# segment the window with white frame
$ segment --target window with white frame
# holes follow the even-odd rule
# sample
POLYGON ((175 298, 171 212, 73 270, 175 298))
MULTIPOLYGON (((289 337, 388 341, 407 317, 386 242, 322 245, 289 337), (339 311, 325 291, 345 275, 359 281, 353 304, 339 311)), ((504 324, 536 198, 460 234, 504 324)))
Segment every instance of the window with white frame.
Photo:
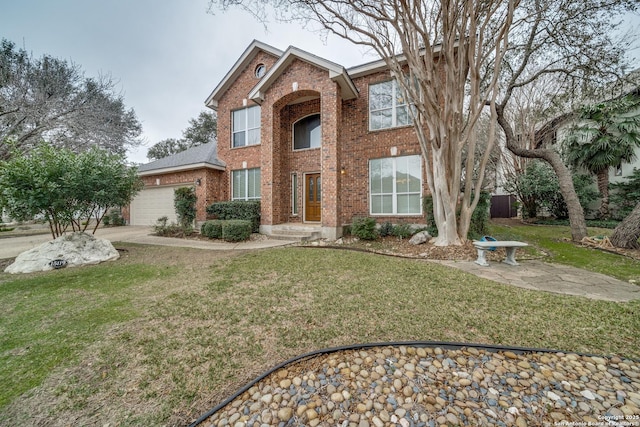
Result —
POLYGON ((298 215, 298 176, 296 173, 292 173, 294 174, 291 174, 291 193, 292 197, 291 199, 292 215, 298 215))
POLYGON ((293 127, 294 150, 298 150, 321 147, 321 123, 320 114, 314 114, 303 118, 295 123, 293 127))
POLYGON ((396 80, 391 80, 369 86, 369 126, 370 130, 377 130, 408 125, 412 124, 411 116, 409 111, 410 105, 402 94, 402 91, 396 80))
POLYGON ((232 111, 232 147, 242 147, 252 145, 256 145, 260 143, 260 106, 254 106, 243 109, 232 111))
POLYGON ((420 155, 406 156, 376 159, 369 160, 370 212, 373 215, 418 215, 422 213, 421 204, 422 183, 421 158, 420 155))
POLYGON ((260 168, 254 168, 250 169, 245 169, 232 171, 232 200, 257 200, 261 199, 260 190, 261 185, 260 180, 260 168))

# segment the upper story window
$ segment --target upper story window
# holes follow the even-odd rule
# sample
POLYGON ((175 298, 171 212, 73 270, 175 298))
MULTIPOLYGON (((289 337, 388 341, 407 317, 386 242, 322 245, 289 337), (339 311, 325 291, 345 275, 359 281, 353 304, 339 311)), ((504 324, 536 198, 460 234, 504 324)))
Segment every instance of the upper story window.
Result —
POLYGON ((254 71, 255 77, 260 78, 262 78, 266 73, 266 66, 262 63, 257 65, 254 71))
POLYGON ((403 95, 401 89, 395 80, 369 85, 369 126, 370 130, 376 130, 396 127, 410 125, 412 121, 409 110, 409 104, 403 95))
POLYGON ((294 150, 298 150, 321 147, 321 125, 320 114, 316 114, 305 117, 294 124, 293 138, 294 140, 293 146, 294 150))
POLYGON ((260 106, 253 106, 243 109, 232 111, 232 124, 233 128, 232 135, 232 148, 260 144, 260 106))

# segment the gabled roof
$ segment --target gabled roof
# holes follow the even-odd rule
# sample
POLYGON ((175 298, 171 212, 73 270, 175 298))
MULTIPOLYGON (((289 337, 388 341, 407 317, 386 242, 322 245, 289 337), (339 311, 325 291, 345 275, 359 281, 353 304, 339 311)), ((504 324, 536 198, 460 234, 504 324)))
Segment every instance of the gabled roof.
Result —
POLYGON ((245 68, 248 63, 252 61, 259 52, 262 51, 272 55, 278 59, 283 53, 282 51, 260 41, 254 40, 247 48, 236 62, 229 72, 225 76, 212 92, 206 100, 204 104, 213 109, 217 109, 218 100, 234 82, 245 68))
POLYGON ((138 173, 140 176, 153 175, 203 168, 209 168, 213 169, 224 170, 226 165, 223 161, 217 158, 217 142, 208 143, 193 147, 179 153, 148 163, 138 167, 138 173))
POLYGON ((317 56, 293 46, 290 46, 250 93, 248 97, 259 104, 264 100, 264 94, 268 89, 295 59, 299 59, 312 65, 327 71, 330 79, 337 83, 341 89, 342 99, 347 100, 354 99, 358 96, 358 92, 350 77, 344 67, 336 63, 317 56))

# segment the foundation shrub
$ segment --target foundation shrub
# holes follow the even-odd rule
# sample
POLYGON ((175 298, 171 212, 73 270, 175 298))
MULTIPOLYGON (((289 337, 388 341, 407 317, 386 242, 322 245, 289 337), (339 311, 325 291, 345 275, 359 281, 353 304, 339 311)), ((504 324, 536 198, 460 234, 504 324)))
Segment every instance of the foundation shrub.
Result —
POLYGON ((259 230, 261 206, 259 201, 227 201, 223 202, 216 202, 207 207, 206 212, 215 219, 226 220, 246 220, 251 222, 252 232, 256 232, 259 230))

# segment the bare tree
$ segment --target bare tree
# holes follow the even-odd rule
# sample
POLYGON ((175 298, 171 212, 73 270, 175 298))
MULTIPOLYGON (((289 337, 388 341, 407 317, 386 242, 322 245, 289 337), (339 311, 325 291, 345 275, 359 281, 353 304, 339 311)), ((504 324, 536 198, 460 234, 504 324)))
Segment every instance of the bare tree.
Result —
POLYGON ((400 0, 271 0, 210 0, 210 7, 242 7, 263 21, 273 10, 282 19, 299 19, 308 23, 317 23, 322 28, 354 43, 371 49, 384 59, 391 72, 415 107, 412 111, 414 128, 424 156, 428 187, 434 199, 434 217, 438 231, 437 245, 459 244, 465 241, 472 213, 478 201, 486 167, 495 137, 497 123, 503 130, 508 148, 518 156, 542 158, 551 163, 558 174, 575 229, 572 234, 575 240, 585 235, 584 218, 567 170, 553 150, 537 149, 531 151, 518 146, 512 127, 506 118, 506 107, 516 89, 530 84, 545 74, 561 74, 567 93, 597 75, 602 78, 623 61, 623 46, 616 46, 607 34, 614 25, 610 21, 619 13, 636 8, 637 0, 582 0, 444 0, 422 1, 400 0), (486 107, 492 117, 486 150, 477 150, 477 121, 486 107), (462 174, 478 178, 461 186, 462 174), (464 150, 467 156, 464 165, 461 157, 464 150), (461 211, 456 218, 456 208, 461 211))
POLYGON ((96 79, 86 78, 78 65, 46 55, 36 60, 24 50, 15 48, 15 44, 3 39, 0 48, 0 159, 8 158, 12 149, 21 152, 32 149, 44 140, 53 145, 83 152, 93 146, 98 146, 113 153, 124 154, 127 147, 138 145, 141 126, 132 109, 126 110, 122 96, 115 92, 116 83, 108 76, 101 76, 96 79))

